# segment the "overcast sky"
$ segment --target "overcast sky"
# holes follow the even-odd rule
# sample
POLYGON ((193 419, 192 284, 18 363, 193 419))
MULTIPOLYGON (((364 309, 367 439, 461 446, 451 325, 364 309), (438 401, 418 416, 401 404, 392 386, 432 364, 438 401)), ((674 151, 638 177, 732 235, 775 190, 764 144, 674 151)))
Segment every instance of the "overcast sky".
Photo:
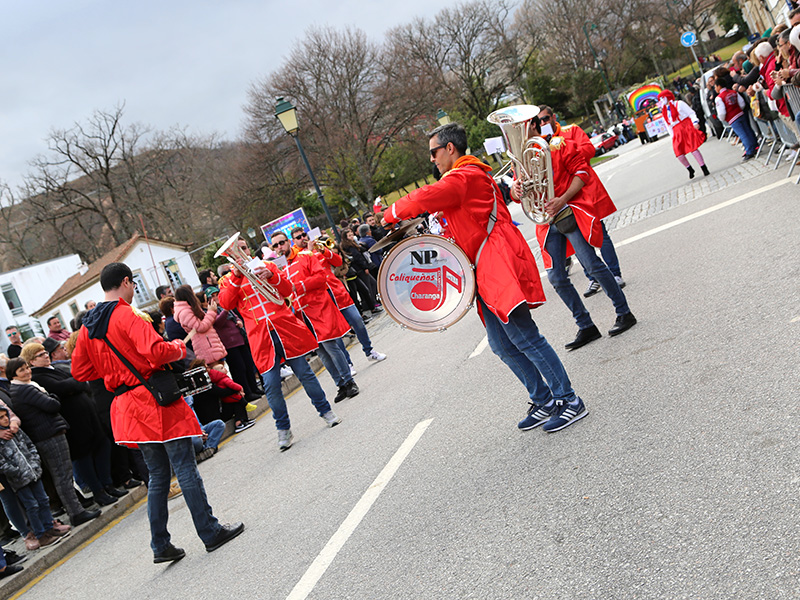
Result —
POLYGON ((52 128, 67 128, 77 121, 85 121, 95 109, 109 110, 124 101, 126 123, 140 122, 161 130, 180 124, 195 132, 217 132, 227 139, 238 138, 244 117, 242 109, 249 85, 279 67, 284 57, 309 26, 357 26, 379 41, 386 30, 420 16, 432 16, 438 8, 421 0, 405 0, 393 3, 349 0, 274 1, 270 0, 140 0, 133 2, 102 0, 0 0, 0 82, 0 179, 14 186, 20 183, 30 160, 46 151, 45 139, 52 128))

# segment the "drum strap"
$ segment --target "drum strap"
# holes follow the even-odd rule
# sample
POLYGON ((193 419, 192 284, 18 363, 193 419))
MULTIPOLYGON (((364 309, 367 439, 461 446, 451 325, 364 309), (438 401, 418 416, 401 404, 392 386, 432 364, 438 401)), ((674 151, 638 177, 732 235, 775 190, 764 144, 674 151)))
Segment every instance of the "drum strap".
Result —
POLYGON ((497 220, 497 204, 496 185, 493 178, 487 173, 486 174, 490 181, 490 185, 492 189, 494 201, 492 210, 489 217, 486 229, 488 234, 481 244, 476 255, 475 262, 475 266, 476 270, 483 249, 492 231, 497 220))

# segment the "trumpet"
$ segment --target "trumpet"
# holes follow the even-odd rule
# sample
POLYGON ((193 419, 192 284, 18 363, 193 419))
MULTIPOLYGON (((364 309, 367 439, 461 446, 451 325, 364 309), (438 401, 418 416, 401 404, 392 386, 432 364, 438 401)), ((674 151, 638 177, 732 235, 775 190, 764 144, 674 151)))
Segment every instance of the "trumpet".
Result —
POLYGON ((283 304, 284 300, 283 297, 276 288, 261 278, 247 266, 250 259, 238 244, 240 232, 237 232, 226 241, 213 256, 216 258, 223 256, 249 281, 254 290, 261 294, 271 302, 277 304, 283 304))
POLYGON ((321 252, 325 249, 333 251, 336 247, 336 243, 333 239, 329 238, 323 241, 318 238, 312 241, 312 245, 316 248, 321 252))
POLYGON ((523 188, 523 194, 520 200, 525 215, 537 224, 545 225, 551 222, 553 217, 547 213, 544 207, 546 201, 554 197, 552 161, 547 141, 535 135, 535 131, 532 126, 532 119, 538 115, 539 111, 538 107, 531 105, 516 105, 495 111, 487 117, 488 121, 500 127, 507 145, 510 161, 501 171, 504 175, 507 171, 507 167, 513 165, 523 188))

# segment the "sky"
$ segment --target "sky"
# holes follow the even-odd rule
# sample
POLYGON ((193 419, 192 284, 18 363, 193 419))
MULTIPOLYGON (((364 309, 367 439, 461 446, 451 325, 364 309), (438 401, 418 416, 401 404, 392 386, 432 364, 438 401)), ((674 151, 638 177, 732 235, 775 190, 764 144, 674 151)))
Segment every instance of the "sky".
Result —
POLYGON ((311 26, 358 27, 378 42, 391 27, 409 22, 416 16, 431 17, 439 9, 422 0, 383 2, 348 0, 275 1, 271 0, 172 0, 124 2, 119 0, 0 0, 0 180, 14 187, 20 184, 31 160, 47 151, 46 139, 50 130, 70 128, 75 122, 86 122, 94 110, 111 110, 124 102, 124 123, 138 122, 162 131, 178 124, 195 133, 217 133, 229 141, 240 137, 249 86, 278 68, 293 46, 311 26))

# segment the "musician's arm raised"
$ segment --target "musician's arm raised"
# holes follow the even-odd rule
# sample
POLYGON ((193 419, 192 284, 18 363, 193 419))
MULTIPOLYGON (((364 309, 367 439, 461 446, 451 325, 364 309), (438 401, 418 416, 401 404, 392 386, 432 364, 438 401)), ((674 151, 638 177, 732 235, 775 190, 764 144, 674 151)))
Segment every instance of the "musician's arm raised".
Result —
POLYGON ((388 223, 395 223, 401 220, 413 218, 425 212, 433 213, 450 209, 457 207, 465 196, 464 189, 466 185, 466 180, 457 173, 452 173, 438 182, 416 190, 392 204, 384 213, 384 221, 388 223))

